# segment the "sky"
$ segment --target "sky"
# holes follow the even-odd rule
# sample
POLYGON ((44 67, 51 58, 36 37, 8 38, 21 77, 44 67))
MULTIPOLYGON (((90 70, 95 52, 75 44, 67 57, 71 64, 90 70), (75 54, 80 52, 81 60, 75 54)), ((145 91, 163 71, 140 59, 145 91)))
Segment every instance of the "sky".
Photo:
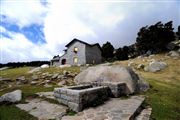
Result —
POLYGON ((99 43, 101 46, 108 41, 111 42, 114 47, 117 48, 135 43, 137 35, 137 33, 141 27, 154 24, 160 21, 164 23, 169 21, 173 21, 173 25, 175 32, 180 24, 180 0, 108 0, 0 0, 0 63, 29 61, 44 60, 50 60, 55 55, 62 55, 65 48, 65 45, 73 39, 76 38, 89 43, 99 43))

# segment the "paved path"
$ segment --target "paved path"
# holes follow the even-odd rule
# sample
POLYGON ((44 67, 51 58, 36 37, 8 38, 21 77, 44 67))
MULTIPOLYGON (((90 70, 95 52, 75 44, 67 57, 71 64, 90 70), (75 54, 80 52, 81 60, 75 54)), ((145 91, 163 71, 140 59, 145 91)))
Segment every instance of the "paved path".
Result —
POLYGON ((132 97, 128 99, 112 98, 104 104, 95 108, 90 108, 83 111, 74 116, 66 116, 62 117, 62 120, 128 120, 133 116, 136 111, 140 106, 144 100, 144 98, 139 96, 132 96, 132 97))
POLYGON ((36 117, 40 120, 56 119, 60 118, 65 115, 68 108, 64 106, 50 103, 46 101, 39 99, 34 99, 30 101, 28 102, 30 103, 24 104, 17 104, 16 106, 21 109, 26 111, 30 113, 28 114, 30 114, 36 117))
MULTIPOLYGON (((30 114, 36 117, 40 120, 56 119, 59 120, 129 120, 134 114, 140 106, 144 100, 144 97, 140 96, 133 96, 127 99, 117 98, 112 98, 104 103, 105 104, 95 107, 91 107, 86 109, 81 112, 80 112, 74 116, 66 116, 66 112, 68 108, 62 105, 53 104, 43 100, 37 98, 32 100, 29 100, 29 103, 25 104, 17 104, 16 106, 21 109, 26 111, 30 114)), ((141 120, 147 112, 145 112, 145 113, 139 116, 138 115, 138 120, 141 120)), ((149 119, 144 119, 147 120, 149 119)))

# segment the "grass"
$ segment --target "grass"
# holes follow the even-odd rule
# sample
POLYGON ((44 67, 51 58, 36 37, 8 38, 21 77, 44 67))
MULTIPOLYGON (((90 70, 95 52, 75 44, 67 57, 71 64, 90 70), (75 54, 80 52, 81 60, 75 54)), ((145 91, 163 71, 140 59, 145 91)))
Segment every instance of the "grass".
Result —
MULTIPOLYGON (((15 105, 11 104, 13 105, 0 105, 0 120, 37 120, 37 118, 36 118, 31 115, 30 115, 25 111, 18 109, 20 108, 15 107, 15 105)), ((5 94, 3 93, 9 92, 14 90, 19 89, 23 91, 23 100, 22 98, 21 103, 24 103, 26 98, 30 97, 34 97, 35 93, 40 92, 52 91, 54 89, 53 87, 49 88, 41 87, 34 86, 24 85, 26 86, 16 87, 10 88, 0 92, 0 95, 5 94)))
POLYGON ((151 59, 146 57, 144 58, 140 58, 142 59, 137 58, 127 61, 117 61, 113 64, 118 64, 125 65, 127 66, 130 61, 134 61, 133 66, 136 72, 137 73, 141 75, 144 79, 150 83, 151 89, 144 93, 143 94, 147 96, 147 98, 145 102, 151 106, 152 108, 152 112, 151 119, 160 120, 178 120, 180 117, 180 68, 180 59, 167 58, 164 54, 158 54, 160 55, 155 55, 155 56, 151 58, 159 61, 163 61, 167 63, 169 65, 164 70, 154 73, 149 72, 145 72, 142 70, 137 70, 136 68, 138 64, 141 64, 148 65, 149 61, 147 60, 151 59))
POLYGON ((73 116, 77 114, 77 112, 73 111, 69 109, 68 108, 66 115, 71 116, 73 116))
POLYGON ((72 73, 79 73, 80 71, 80 67, 73 66, 71 67, 62 68, 54 67, 46 68, 41 70, 41 72, 45 72, 54 73, 58 73, 63 74, 63 71, 68 71, 72 73))
POLYGON ((19 77, 23 75, 26 76, 31 75, 27 73, 30 69, 30 67, 20 67, 18 68, 12 68, 0 71, 0 76, 3 77, 7 77, 13 79, 11 80, 15 80, 18 76, 19 77))
POLYGON ((144 93, 147 97, 146 102, 148 104, 152 107, 152 113, 151 117, 152 119, 161 120, 178 120, 180 117, 180 88, 179 90, 180 85, 169 84, 162 82, 158 80, 152 79, 148 79, 149 83, 150 81, 151 88, 148 92, 144 93))
MULTIPOLYGON (((119 64, 127 66, 127 64, 131 61, 135 62, 134 63, 133 68, 134 66, 136 72, 139 74, 146 80, 150 83, 151 89, 149 89, 146 93, 140 93, 147 96, 146 100, 144 104, 146 105, 150 105, 152 108, 152 112, 151 119, 160 120, 178 120, 180 117, 180 63, 180 59, 176 59, 166 58, 162 53, 151 58, 157 60, 161 60, 167 63, 168 67, 161 71, 155 73, 145 72, 142 70, 138 70, 136 69, 137 65, 142 63, 146 65, 149 63, 148 61, 150 58, 140 58, 142 59, 137 58, 127 61, 117 61, 112 64, 119 64), (163 58, 164 60, 161 59, 163 58)), ((0 120, 20 120, 24 119, 33 120, 37 118, 35 118, 24 111, 21 110, 17 108, 13 105, 0 105, 0 120)), ((45 88, 40 86, 33 86, 25 85, 25 86, 9 88, 4 90, 0 92, 0 95, 4 94, 4 93, 12 91, 16 89, 21 89, 23 92, 23 100, 20 102, 24 102, 24 99, 30 96, 34 96, 34 93, 39 92, 52 91, 53 87, 49 88, 45 88)), ((19 76, 26 75, 28 76, 27 72, 31 68, 25 67, 21 68, 17 68, 1 71, 1 76, 6 77, 14 78, 19 76)), ((79 73, 81 68, 77 67, 63 68, 64 69, 59 68, 51 67, 53 68, 42 69, 41 72, 49 72, 50 74, 55 73, 63 73, 64 70, 69 71, 73 73, 79 73)), ((74 115, 73 111, 68 111, 70 112, 67 112, 68 115, 74 115)), ((56 101, 51 101, 49 102, 56 103, 56 101)))
MULTIPOLYGON (((0 105, 0 120, 34 120, 38 119, 36 118, 31 115, 30 115, 25 111, 21 110, 14 105, 10 104, 12 105, 0 105)), ((40 92, 42 92, 53 91, 54 87, 46 88, 47 87, 38 86, 25 85, 21 86, 14 86, 10 88, 5 89, 2 91, 0 91, 0 96, 8 92, 19 89, 22 90, 23 94, 23 98, 20 103, 25 103, 25 99, 28 98, 32 98, 36 97, 35 93, 40 92)), ((31 78, 29 77, 33 74, 29 74, 28 71, 32 68, 28 67, 21 67, 19 68, 13 68, 1 71, 0 72, 0 76, 3 77, 12 78, 10 79, 15 80, 17 77, 24 76, 28 78, 31 78)), ((61 68, 50 67, 52 68, 48 68, 42 69, 39 71, 43 73, 45 72, 49 72, 50 74, 54 73, 58 73, 62 74, 64 70, 69 71, 72 73, 79 73, 80 71, 80 67, 61 68)), ((51 103, 53 103, 57 104, 57 101, 51 99, 43 98, 51 103)), ((67 113, 70 114, 76 114, 71 111, 67 113)))
POLYGON ((38 119, 29 114, 25 111, 21 110, 13 105, 0 105, 0 120, 36 120, 38 119))

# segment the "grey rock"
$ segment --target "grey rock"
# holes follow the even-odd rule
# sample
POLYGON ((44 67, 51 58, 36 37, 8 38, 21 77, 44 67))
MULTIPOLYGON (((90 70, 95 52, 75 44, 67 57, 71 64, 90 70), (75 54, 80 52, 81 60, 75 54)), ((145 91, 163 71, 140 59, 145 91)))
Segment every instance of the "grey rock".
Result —
POLYGON ((169 43, 166 47, 167 49, 172 50, 178 50, 176 49, 180 48, 180 40, 175 40, 177 41, 173 41, 169 43))
POLYGON ((48 64, 44 64, 39 67, 43 68, 49 68, 49 65, 48 64))
POLYGON ((149 83, 144 79, 140 76, 139 75, 139 79, 137 87, 138 85, 137 89, 138 87, 138 91, 144 91, 144 92, 148 90, 149 89, 150 89, 149 83))
POLYGON ((16 80, 20 80, 21 81, 25 80, 25 76, 21 76, 21 77, 16 78, 16 80))
POLYGON ((71 67, 71 65, 69 64, 64 64, 66 65, 61 65, 58 67, 63 68, 71 67))
POLYGON ((22 91, 20 90, 15 90, 15 91, 8 93, 5 94, 0 97, 0 102, 8 102, 15 103, 21 101, 22 97, 22 91))
POLYGON ((59 76, 56 78, 61 79, 63 78, 63 75, 57 75, 59 76))
POLYGON ((171 56, 172 57, 179 57, 180 55, 180 53, 176 51, 170 51, 167 55, 171 56))
POLYGON ((28 83, 28 80, 26 80, 25 76, 21 76, 21 77, 16 78, 17 84, 24 84, 28 83))
POLYGON ((143 64, 139 64, 137 67, 137 69, 144 69, 145 66, 143 64))
POLYGON ((98 65, 100 66, 90 67, 83 71, 74 78, 76 79, 74 79, 77 84, 81 84, 95 82, 107 83, 110 82, 119 83, 121 82, 126 84, 127 86, 127 90, 126 92, 127 94, 135 92, 137 83, 138 83, 139 78, 137 74, 130 68, 129 67, 125 67, 118 65, 106 66, 102 66, 98 65))
POLYGON ((59 75, 59 73, 55 73, 54 75, 53 73, 52 79, 56 79, 59 75))
POLYGON ((39 92, 35 94, 39 95, 41 97, 47 97, 45 98, 55 99, 54 96, 54 92, 39 92))
POLYGON ((0 67, 0 71, 5 70, 10 68, 8 67, 2 67, 1 69, 0 67))
POLYGON ((63 80, 59 82, 58 85, 58 86, 62 86, 66 84, 66 82, 67 81, 63 80))
POLYGON ((12 82, 13 82, 13 80, 9 78, 0 78, 0 81, 3 82, 7 83, 12 82))
POLYGON ((31 81, 30 85, 31 84, 32 85, 36 85, 40 82, 36 81, 31 81))
POLYGON ((63 74, 64 76, 68 75, 70 72, 65 70, 64 69, 63 74))
POLYGON ((49 76, 49 72, 44 72, 46 73, 42 73, 42 76, 49 76))
POLYGON ((46 88, 51 87, 53 86, 51 85, 46 83, 44 86, 44 87, 48 87, 46 88))
POLYGON ((152 111, 152 108, 149 107, 145 109, 141 111, 141 113, 134 119, 137 120, 150 120, 150 116, 152 111))
POLYGON ((134 64, 133 60, 132 62, 131 60, 128 64, 128 67, 132 67, 134 64))
POLYGON ((52 81, 50 80, 45 80, 46 83, 50 83, 52 81))
POLYGON ((17 104, 16 107, 17 107, 28 112, 30 114, 36 117, 40 120, 47 120, 52 119, 61 120, 61 117, 65 115, 68 108, 59 104, 60 105, 50 103, 46 101, 39 99, 32 99, 34 100, 30 100, 29 103, 25 104, 17 104))
POLYGON ((165 68, 166 66, 167 68, 167 64, 164 62, 152 61, 154 62, 150 62, 149 65, 144 68, 145 71, 152 72, 156 72, 161 70, 165 68))
POLYGON ((38 76, 37 75, 33 75, 32 77, 32 81, 34 81, 38 80, 38 76))
POLYGON ((42 69, 39 67, 37 67, 29 71, 28 72, 28 73, 32 73, 40 71, 42 69))

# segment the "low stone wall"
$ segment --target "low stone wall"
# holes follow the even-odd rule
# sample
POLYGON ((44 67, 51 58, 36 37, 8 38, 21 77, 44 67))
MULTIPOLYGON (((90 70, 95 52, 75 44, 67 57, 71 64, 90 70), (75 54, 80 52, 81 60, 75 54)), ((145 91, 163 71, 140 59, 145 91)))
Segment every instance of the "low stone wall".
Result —
POLYGON ((60 103, 67 105, 68 107, 74 111, 78 112, 83 110, 85 108, 92 105, 102 103, 102 101, 105 101, 108 97, 108 92, 109 88, 106 86, 91 87, 93 86, 91 85, 79 85, 81 86, 76 86, 64 88, 55 88, 54 91, 54 95, 60 103))
POLYGON ((90 84, 94 86, 105 86, 109 87, 109 96, 114 97, 119 97, 123 95, 126 95, 127 91, 126 93, 127 89, 127 87, 125 83, 120 83, 122 82, 117 83, 107 82, 106 83, 102 82, 92 82, 90 83, 84 83, 86 84, 90 84))

